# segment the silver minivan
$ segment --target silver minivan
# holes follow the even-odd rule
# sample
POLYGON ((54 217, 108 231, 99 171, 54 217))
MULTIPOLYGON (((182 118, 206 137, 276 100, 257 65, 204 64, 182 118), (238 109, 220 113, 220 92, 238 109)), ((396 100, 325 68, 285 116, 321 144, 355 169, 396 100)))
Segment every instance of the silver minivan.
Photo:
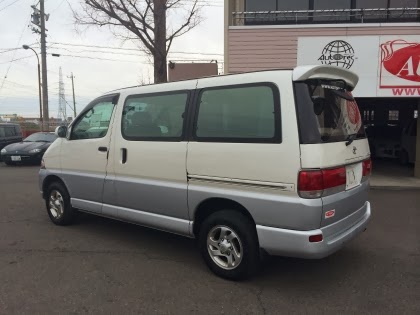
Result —
POLYGON ((197 239, 204 261, 215 274, 228 279, 244 279, 257 269, 261 253, 303 258, 323 258, 333 253, 366 229, 371 213, 368 195, 371 164, 369 148, 358 107, 351 93, 358 81, 358 76, 348 70, 327 66, 305 66, 290 70, 274 70, 213 77, 117 90, 94 100, 82 111, 69 127, 57 127, 58 138, 45 153, 39 176, 40 189, 51 221, 59 226, 71 223, 77 210, 129 222, 197 239))

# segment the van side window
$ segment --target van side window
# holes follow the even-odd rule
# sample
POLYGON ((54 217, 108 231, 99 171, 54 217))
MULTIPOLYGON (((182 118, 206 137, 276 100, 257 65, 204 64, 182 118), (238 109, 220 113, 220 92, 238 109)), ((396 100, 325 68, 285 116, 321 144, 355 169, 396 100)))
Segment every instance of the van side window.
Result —
POLYGON ((158 141, 177 141, 181 140, 183 133, 184 117, 188 96, 188 92, 175 92, 156 95, 141 95, 129 96, 126 101, 124 106, 122 118, 122 135, 126 140, 139 141, 157 140, 158 141))
POLYGON ((242 85, 229 87, 204 89, 201 93, 199 99, 199 106, 195 129, 195 139, 199 141, 219 142, 266 143, 277 143, 281 142, 280 126, 280 105, 278 89, 274 85, 263 83, 265 84, 242 85))
POLYGON ((110 101, 105 102, 100 102, 91 108, 77 121, 73 127, 70 139, 73 140, 88 139, 92 139, 105 137, 107 133, 109 126, 114 107, 114 104, 110 101))

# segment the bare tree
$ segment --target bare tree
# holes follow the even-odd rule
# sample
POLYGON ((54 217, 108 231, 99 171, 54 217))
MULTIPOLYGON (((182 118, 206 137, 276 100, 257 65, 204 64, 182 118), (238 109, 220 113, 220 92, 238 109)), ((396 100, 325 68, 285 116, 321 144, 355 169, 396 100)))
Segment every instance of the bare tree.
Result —
POLYGON ((167 82, 167 56, 174 39, 181 36, 189 31, 199 24, 200 20, 200 7, 197 0, 81 0, 81 12, 73 11, 77 25, 94 26, 109 26, 117 35, 121 36, 125 39, 136 40, 140 40, 145 52, 149 54, 153 59, 154 69, 154 83, 167 82), (172 26, 168 28, 167 21, 168 16, 173 18, 172 26))

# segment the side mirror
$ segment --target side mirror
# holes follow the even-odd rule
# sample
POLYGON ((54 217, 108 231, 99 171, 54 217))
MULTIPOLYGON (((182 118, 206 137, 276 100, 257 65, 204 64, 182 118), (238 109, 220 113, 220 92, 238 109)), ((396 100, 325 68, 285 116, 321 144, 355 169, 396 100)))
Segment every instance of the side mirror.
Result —
POLYGON ((65 138, 67 134, 67 130, 68 130, 67 126, 59 126, 55 129, 55 133, 57 137, 61 138, 65 138))

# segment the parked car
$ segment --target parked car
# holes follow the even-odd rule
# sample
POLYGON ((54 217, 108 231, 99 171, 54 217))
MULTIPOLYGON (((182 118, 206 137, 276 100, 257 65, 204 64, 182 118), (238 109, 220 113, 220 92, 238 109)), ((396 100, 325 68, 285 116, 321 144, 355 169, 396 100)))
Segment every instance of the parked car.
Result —
POLYGON ((400 157, 400 162, 402 165, 406 165, 410 163, 415 163, 416 157, 416 149, 417 127, 417 119, 412 119, 404 129, 402 134, 401 141, 401 148, 402 146, 400 157))
POLYGON ((69 127, 60 127, 55 131, 59 137, 45 153, 39 176, 40 189, 50 218, 57 225, 70 224, 78 210, 154 228, 198 239, 199 248, 208 267, 219 276, 230 279, 240 279, 251 275, 257 268, 261 251, 276 255, 315 259, 329 256, 366 229, 371 213, 368 195, 371 166, 369 147, 358 108, 350 93, 359 81, 357 75, 341 68, 328 66, 305 66, 290 70, 277 70, 222 76, 124 89, 103 96, 90 103, 69 127), (131 104, 148 104, 140 110, 131 104), (105 128, 99 133, 95 131, 98 127, 105 128))
POLYGON ((26 138, 21 142, 8 145, 1 150, 1 156, 3 161, 8 165, 21 164, 23 163, 40 164, 40 163, 45 152, 48 148, 58 137, 53 133, 39 132, 31 135, 26 138))
POLYGON ((397 159, 400 157, 401 147, 401 136, 402 130, 399 126, 389 125, 374 125, 370 126, 366 129, 366 133, 369 141, 370 149, 373 158, 382 158, 397 159))
MULTIPOLYGON (((22 133, 20 125, 16 124, 6 123, 0 123, 0 151, 6 146, 13 143, 21 142, 22 140, 22 133)), ((0 156, 0 162, 1 160, 1 154, 0 156)))

